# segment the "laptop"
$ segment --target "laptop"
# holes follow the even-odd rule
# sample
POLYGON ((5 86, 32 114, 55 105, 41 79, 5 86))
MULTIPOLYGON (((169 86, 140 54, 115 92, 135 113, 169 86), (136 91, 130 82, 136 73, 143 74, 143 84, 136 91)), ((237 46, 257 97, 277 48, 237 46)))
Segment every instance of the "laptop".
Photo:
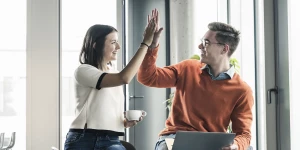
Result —
POLYGON ((184 150, 182 149, 191 150, 219 150, 223 147, 232 144, 235 137, 235 133, 214 132, 207 132, 187 131, 177 131, 175 139, 166 138, 165 140, 168 148, 170 150, 184 150))

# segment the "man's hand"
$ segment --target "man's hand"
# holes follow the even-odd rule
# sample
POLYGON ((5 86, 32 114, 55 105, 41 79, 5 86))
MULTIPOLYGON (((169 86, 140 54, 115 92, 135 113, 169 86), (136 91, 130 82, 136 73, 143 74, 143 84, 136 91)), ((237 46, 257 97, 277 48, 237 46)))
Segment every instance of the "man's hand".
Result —
MULTIPOLYGON (((156 28, 153 39, 152 44, 151 43, 150 48, 154 48, 158 46, 159 42, 160 35, 163 29, 163 28, 160 27, 159 22, 159 14, 157 9, 153 10, 152 11, 152 16, 156 17, 155 18, 156 28)), ((148 24, 151 19, 148 15, 148 24)))
POLYGON ((229 145, 222 148, 222 150, 238 150, 238 146, 235 144, 231 144, 233 145, 229 145))

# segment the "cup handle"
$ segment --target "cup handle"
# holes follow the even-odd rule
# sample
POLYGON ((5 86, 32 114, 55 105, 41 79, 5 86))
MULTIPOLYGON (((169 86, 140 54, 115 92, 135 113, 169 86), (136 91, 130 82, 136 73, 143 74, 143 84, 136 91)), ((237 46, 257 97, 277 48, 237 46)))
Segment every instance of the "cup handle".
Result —
POLYGON ((143 111, 142 112, 142 117, 145 117, 147 114, 147 112, 143 111))

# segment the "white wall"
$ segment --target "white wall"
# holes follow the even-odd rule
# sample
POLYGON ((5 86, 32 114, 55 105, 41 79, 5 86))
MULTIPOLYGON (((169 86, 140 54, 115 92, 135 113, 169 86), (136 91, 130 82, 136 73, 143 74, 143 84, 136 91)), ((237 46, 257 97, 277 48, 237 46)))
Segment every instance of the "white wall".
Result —
POLYGON ((60 55, 59 46, 60 41, 59 36, 59 0, 28 0, 27 3, 27 89, 27 129, 27 144, 26 149, 33 150, 50 149, 51 146, 59 147, 59 116, 60 108, 59 100, 60 74, 59 59, 60 55))

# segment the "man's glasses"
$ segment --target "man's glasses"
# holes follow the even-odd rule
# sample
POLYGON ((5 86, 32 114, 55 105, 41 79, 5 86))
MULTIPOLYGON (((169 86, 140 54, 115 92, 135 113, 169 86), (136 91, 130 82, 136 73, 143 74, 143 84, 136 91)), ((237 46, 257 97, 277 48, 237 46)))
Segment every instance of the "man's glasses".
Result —
POLYGON ((207 47, 209 45, 214 44, 223 45, 227 45, 224 43, 213 43, 208 40, 204 39, 201 39, 201 45, 202 43, 203 47, 207 47))

